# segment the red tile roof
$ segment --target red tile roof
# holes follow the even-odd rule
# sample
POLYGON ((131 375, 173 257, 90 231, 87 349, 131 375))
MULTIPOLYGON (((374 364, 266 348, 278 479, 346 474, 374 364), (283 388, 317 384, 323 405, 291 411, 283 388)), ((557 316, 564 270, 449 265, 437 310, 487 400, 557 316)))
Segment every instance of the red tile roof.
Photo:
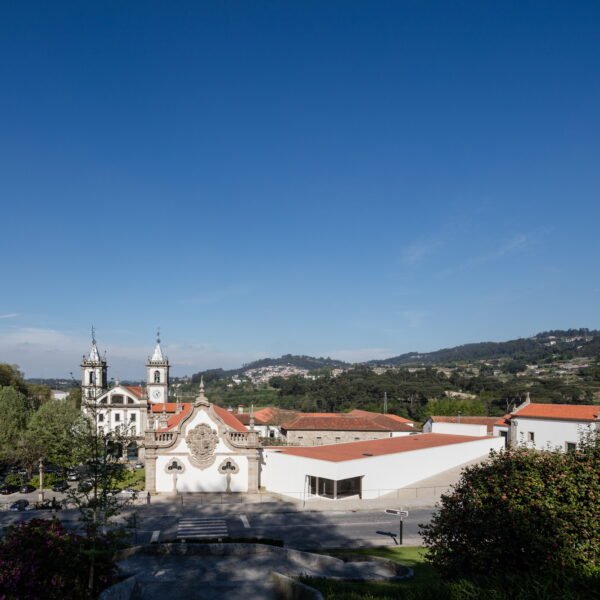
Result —
POLYGON ((494 424, 494 426, 504 427, 508 427, 510 424, 509 420, 511 416, 510 413, 509 413, 498 419, 494 424))
POLYGON ((349 415, 364 416, 384 416, 390 419, 395 420, 401 423, 410 424, 414 424, 414 422, 401 416, 388 413, 384 415, 377 413, 358 409, 354 409, 348 413, 349 415))
POLYGON ((162 432, 170 430, 180 424, 192 411, 192 403, 181 403, 180 405, 181 411, 178 413, 176 412, 178 404, 176 403, 167 403, 165 404, 156 404, 152 405, 152 412, 157 413, 163 413, 162 407, 165 407, 164 412, 170 414, 166 427, 158 429, 157 431, 162 432), (160 410, 156 409, 160 406, 160 410))
POLYGON ((553 404, 531 403, 511 413, 513 418, 535 418, 557 420, 582 421, 594 421, 600 418, 600 405, 587 405, 553 404))
POLYGON ((463 416, 459 417, 449 416, 430 416, 431 422, 463 424, 472 425, 485 425, 489 434, 493 433, 493 426, 498 422, 498 417, 472 416, 463 416))
MULTIPOLYGON (((166 428, 162 428, 158 430, 162 432, 173 428, 181 423, 191 412, 193 407, 192 403, 180 403, 181 408, 181 412, 176 413, 178 403, 157 403, 152 405, 151 409, 153 413, 159 414, 165 412, 171 415, 168 420, 166 428)), ((236 419, 232 413, 214 404, 213 409, 219 418, 224 421, 227 426, 236 431, 241 432, 247 431, 246 427, 236 419)))
POLYGON ((400 423, 392 419, 388 419, 386 415, 376 415, 373 417, 362 417, 350 415, 338 414, 327 414, 323 416, 316 416, 301 414, 291 422, 282 425, 282 429, 288 430, 306 430, 321 431, 325 430, 338 431, 408 431, 413 432, 414 428, 404 423, 400 423))
POLYGON ((368 441, 363 441, 321 446, 303 447, 281 447, 270 450, 289 455, 333 462, 340 462, 398 453, 415 451, 423 449, 489 439, 480 437, 430 433, 428 434, 418 434, 407 436, 368 441))
POLYGON ((234 414, 226 409, 216 405, 213 405, 213 408, 216 414, 224 421, 226 425, 238 432, 244 432, 248 431, 246 427, 238 420, 234 414))
MULTIPOLYGON (((283 409, 279 409, 272 407, 267 407, 256 410, 254 413, 254 420, 256 425, 280 425, 283 420, 292 420, 297 416, 298 412, 283 409)), ((250 414, 249 412, 239 413, 233 412, 234 416, 241 422, 246 425, 249 425, 250 414)))
POLYGON ((129 391, 134 395, 139 398, 143 397, 144 392, 144 388, 141 386, 123 386, 124 388, 125 389, 129 391))

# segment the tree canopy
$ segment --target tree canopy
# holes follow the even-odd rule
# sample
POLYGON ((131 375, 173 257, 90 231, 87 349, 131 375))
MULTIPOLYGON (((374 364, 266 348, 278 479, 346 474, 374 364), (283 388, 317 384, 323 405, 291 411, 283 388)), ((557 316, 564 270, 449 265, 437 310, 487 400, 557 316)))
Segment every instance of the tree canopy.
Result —
POLYGON ((600 523, 597 518, 600 513, 600 437, 596 434, 582 441, 577 450, 572 452, 541 452, 521 448, 492 454, 488 462, 465 469, 460 480, 451 493, 442 496, 440 507, 428 525, 422 526, 422 533, 432 564, 446 577, 502 577, 507 575, 539 573, 549 571, 567 575, 592 572, 597 569, 600 556, 600 523))

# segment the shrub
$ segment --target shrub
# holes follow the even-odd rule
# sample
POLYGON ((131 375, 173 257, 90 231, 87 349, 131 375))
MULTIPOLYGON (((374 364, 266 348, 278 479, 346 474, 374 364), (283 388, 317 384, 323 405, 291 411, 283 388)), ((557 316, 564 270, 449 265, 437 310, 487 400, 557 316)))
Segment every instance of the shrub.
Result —
POLYGON ((92 597, 96 597, 98 592, 112 583, 113 575, 112 557, 115 549, 115 537, 110 535, 99 537, 93 540, 66 531, 58 520, 34 519, 26 523, 10 526, 5 537, 0 544, 0 598, 10 600, 37 600, 42 597, 51 600, 80 600, 89 596, 87 587, 89 576, 90 562, 94 560, 96 588, 92 597))
POLYGON ((600 552, 600 521, 596 518, 600 511, 600 439, 597 435, 582 442, 577 451, 565 453, 532 451, 522 448, 492 454, 488 462, 465 469, 460 480, 451 493, 442 496, 440 506, 429 524, 420 528, 428 549, 428 558, 443 576, 451 578, 504 577, 508 575, 552 573, 567 577, 577 574, 589 575, 597 569, 600 552))

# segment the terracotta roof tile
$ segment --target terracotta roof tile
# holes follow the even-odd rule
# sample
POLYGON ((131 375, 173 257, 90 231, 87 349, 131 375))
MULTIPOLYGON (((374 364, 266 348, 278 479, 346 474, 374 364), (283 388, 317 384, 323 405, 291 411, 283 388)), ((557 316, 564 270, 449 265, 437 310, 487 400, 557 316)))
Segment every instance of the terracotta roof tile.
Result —
POLYGON ((270 450, 289 455, 333 462, 340 462, 398 453, 415 451, 423 449, 476 441, 481 441, 489 438, 443 434, 428 433, 377 440, 307 447, 281 447, 270 450))
POLYGON ((553 404, 530 403, 521 409, 513 412, 511 416, 521 418, 534 418, 564 420, 583 421, 594 421, 600 418, 600 405, 587 405, 553 404))
POLYGON ((157 404, 152 406, 152 412, 162 413, 162 407, 165 406, 165 412, 170 415, 167 422, 167 426, 156 431, 160 432, 167 431, 179 425, 192 411, 192 403, 180 403, 181 410, 178 414, 176 411, 177 407, 177 403, 167 403, 165 404, 157 404), (160 405, 161 410, 156 410, 154 409, 160 405))
POLYGON ((234 414, 226 409, 216 405, 212 405, 215 412, 225 423, 227 425, 236 431, 241 432, 246 432, 247 428, 238 420, 234 414))
POLYGON ((143 397, 144 392, 144 388, 141 386, 123 386, 125 389, 129 391, 134 395, 139 398, 143 397))
POLYGON ((363 417, 350 415, 332 414, 326 414, 322 416, 317 416, 301 414, 291 422, 282 425, 282 428, 288 430, 322 430, 347 431, 414 431, 413 427, 386 418, 386 415, 376 415, 373 417, 363 417))
POLYGON ((358 409, 354 409, 348 413, 349 415, 364 416, 384 416, 390 419, 397 421, 401 423, 410 424, 415 422, 400 416, 388 413, 384 415, 377 413, 358 409))

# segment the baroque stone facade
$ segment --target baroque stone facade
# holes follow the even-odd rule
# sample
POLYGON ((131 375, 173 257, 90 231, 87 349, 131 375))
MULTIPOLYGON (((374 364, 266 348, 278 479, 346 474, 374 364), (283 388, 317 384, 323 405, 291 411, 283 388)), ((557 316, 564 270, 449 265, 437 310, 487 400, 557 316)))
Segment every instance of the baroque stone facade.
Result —
POLYGON ((197 492, 257 492, 259 488, 259 472, 260 446, 258 432, 241 424, 229 411, 208 402, 201 384, 199 395, 193 404, 188 405, 178 413, 172 415, 157 428, 151 423, 146 431, 144 442, 146 450, 146 489, 150 492, 176 493, 197 492))

